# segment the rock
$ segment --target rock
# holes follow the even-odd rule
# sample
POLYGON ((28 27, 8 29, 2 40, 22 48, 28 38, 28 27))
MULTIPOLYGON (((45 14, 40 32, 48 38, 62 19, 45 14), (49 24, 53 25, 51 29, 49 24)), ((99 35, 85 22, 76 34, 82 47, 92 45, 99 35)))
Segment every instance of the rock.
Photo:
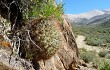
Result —
POLYGON ((93 63, 93 67, 97 69, 98 69, 98 66, 97 65, 93 63))
MULTIPOLYGON (((10 51, 5 50, 1 49, 0 52, 0 62, 4 64, 6 66, 13 70, 15 69, 16 70, 34 70, 34 68, 33 68, 31 63, 23 59, 14 57, 15 56, 11 56, 11 59, 9 64, 10 55, 10 51)), ((2 67, 3 67, 3 66, 2 65, 2 67)))
POLYGON ((9 52, 5 50, 1 50, 0 53, 0 62, 1 62, 8 67, 11 68, 18 70, 34 70, 34 68, 37 70, 77 70, 79 59, 79 53, 74 37, 72 30, 72 28, 70 24, 65 20, 64 15, 63 18, 64 22, 62 24, 60 23, 56 23, 60 26, 61 32, 63 35, 63 40, 62 44, 63 44, 56 53, 55 55, 51 56, 52 57, 46 60, 35 61, 34 64, 34 66, 29 62, 23 59, 19 58, 17 58, 17 61, 15 56, 13 56, 11 58, 10 64, 8 63, 10 58, 9 59, 10 55, 10 52, 9 52))
POLYGON ((88 70, 88 68, 86 67, 80 66, 78 70, 88 70))
POLYGON ((77 46, 74 38, 71 26, 64 18, 64 22, 61 26, 62 32, 64 37, 63 46, 59 49, 58 54, 57 52, 54 56, 47 60, 42 61, 38 61, 39 66, 39 70, 77 70, 77 67, 79 58, 79 54, 77 46))
POLYGON ((15 70, 13 69, 8 67, 2 63, 0 61, 0 70, 15 70))
POLYGON ((80 60, 79 63, 81 66, 87 67, 86 62, 85 64, 84 60, 80 60))
MULTIPOLYGON (((13 55, 11 57, 11 61, 10 58, 10 53, 12 53, 7 51, 9 50, 1 50, 0 53, 0 62, 1 62, 8 67, 11 68, 18 70, 77 70, 77 68, 79 60, 79 53, 78 48, 76 44, 72 30, 72 28, 70 24, 66 21, 64 16, 62 16, 63 21, 62 24, 58 22, 59 23, 55 22, 59 27, 60 26, 60 32, 56 30, 55 28, 58 27, 56 25, 54 29, 53 27, 53 31, 52 29, 48 30, 48 31, 52 30, 53 32, 52 31, 52 35, 53 33, 57 32, 59 33, 57 33, 60 38, 59 34, 61 32, 62 35, 60 36, 64 39, 61 42, 62 45, 58 44, 60 42, 56 42, 57 46, 52 47, 49 43, 49 46, 53 49, 49 50, 48 51, 48 46, 44 47, 45 45, 44 39, 43 38, 43 43, 39 45, 41 49, 45 49, 43 50, 45 51, 38 51, 38 48, 36 48, 35 44, 39 42, 36 41, 39 38, 35 39, 37 34, 36 32, 36 35, 33 30, 33 34, 34 33, 33 36, 35 36, 35 37, 31 38, 35 41, 34 44, 35 42, 34 47, 34 49, 32 47, 33 47, 33 45, 28 45, 28 43, 25 42, 25 39, 27 39, 30 37, 25 37, 27 36, 27 34, 25 35, 26 34, 23 35, 25 38, 22 39, 21 37, 22 37, 22 29, 23 31, 22 27, 24 27, 25 29, 25 27, 21 25, 22 21, 22 15, 21 11, 22 11, 19 7, 18 5, 17 7, 18 3, 16 6, 15 2, 16 3, 15 1, 14 3, 10 5, 10 10, 11 12, 9 17, 12 17, 9 19, 8 17, 9 12, 7 12, 7 8, 3 5, 2 1, 4 2, 4 0, 1 1, 0 2, 0 13, 2 16, 3 17, 8 19, 11 23, 10 23, 12 28, 10 29, 12 30, 14 35, 18 37, 14 37, 16 38, 19 37, 24 41, 22 43, 20 40, 20 45, 23 44, 27 44, 24 46, 20 46, 20 51, 21 51, 21 47, 23 47, 23 51, 21 52, 19 54, 22 55, 26 55, 26 51, 27 53, 29 49, 30 52, 32 52, 32 55, 29 55, 29 57, 33 56, 33 53, 35 53, 38 55, 35 55, 36 59, 37 60, 32 61, 33 65, 28 61, 25 60, 25 57, 21 59, 20 57, 17 57, 13 55), (38 59, 36 56, 40 56, 41 58, 42 59, 38 59), (17 17, 16 22, 14 21, 16 16, 17 17), (48 52, 53 52, 51 53, 50 54, 51 55, 47 55, 50 53, 48 52), (41 60, 44 58, 46 58, 45 60, 41 60), (54 48, 58 48, 54 50, 53 50, 54 48), (38 52, 42 53, 40 54, 38 54, 38 52), (13 9, 15 9, 15 13, 14 11, 13 9), (12 27, 14 24, 14 28, 12 27), (33 49, 31 51, 31 47, 33 49), (9 65, 9 61, 10 59, 10 63, 9 65), (24 53, 24 54, 20 54, 22 53, 24 53), (36 51, 32 51, 34 50, 35 50, 36 51), (17 30, 18 28, 18 32, 17 30), (54 31, 54 30, 56 31, 54 32, 54 31), (47 54, 45 53, 49 53, 47 54), (19 10, 16 10, 17 9, 19 10), (17 12, 19 13, 16 13, 17 12), (30 48, 27 48, 28 47, 30 48), (47 58, 48 57, 50 58, 47 58)), ((32 43, 32 41, 28 40, 29 44, 32 43)), ((17 47, 17 49, 19 48, 15 42, 16 45, 13 47, 17 47)), ((8 4, 9 2, 10 4, 10 1, 6 0, 8 4)), ((31 34, 30 36, 32 37, 32 35, 31 33, 28 34, 31 34)), ((40 31, 41 33, 42 35, 42 31, 40 31)), ((57 39, 54 41, 59 40, 57 39)), ((35 57, 32 57, 32 58, 33 59, 35 57)), ((11 0, 12 3, 13 0, 11 0)), ((36 29, 35 32, 37 29, 36 27, 36 29)), ((46 33, 45 29, 44 30, 46 33)), ((40 43, 41 41, 39 40, 40 43)), ((55 37, 57 38, 59 37, 55 37)), ((50 41, 49 39, 48 41, 50 41)), ((18 55, 18 52, 17 54, 18 55)))

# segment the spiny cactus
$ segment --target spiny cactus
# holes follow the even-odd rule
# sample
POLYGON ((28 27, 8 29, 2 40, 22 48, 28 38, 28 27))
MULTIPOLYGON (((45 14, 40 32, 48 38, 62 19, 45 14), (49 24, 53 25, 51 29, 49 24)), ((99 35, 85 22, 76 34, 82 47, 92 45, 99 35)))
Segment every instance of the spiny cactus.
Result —
POLYGON ((36 22, 38 20, 33 21, 35 22, 30 23, 31 24, 30 27, 30 34, 32 39, 41 49, 36 48, 36 46, 34 45, 30 46, 31 48, 32 49, 28 48, 29 51, 27 51, 27 55, 30 56, 34 56, 37 60, 46 59, 47 59, 54 55, 58 50, 61 46, 62 44, 62 34, 58 26, 57 27, 57 22, 54 20, 42 20, 38 22, 36 22))

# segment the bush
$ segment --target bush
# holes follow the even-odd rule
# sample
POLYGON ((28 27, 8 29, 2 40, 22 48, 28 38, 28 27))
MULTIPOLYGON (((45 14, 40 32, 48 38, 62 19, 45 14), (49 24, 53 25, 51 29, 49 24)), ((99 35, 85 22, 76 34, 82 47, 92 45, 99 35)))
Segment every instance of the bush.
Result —
POLYGON ((29 19, 27 20, 32 19, 37 19, 35 18, 40 19, 38 18, 48 19, 52 18, 61 19, 61 15, 64 13, 63 10, 63 4, 62 3, 56 4, 58 6, 55 7, 55 3, 54 5, 53 0, 46 0, 48 1, 43 0, 39 0, 29 1, 31 0, 28 1, 26 0, 26 3, 25 0, 22 1, 24 2, 22 2, 24 6, 25 7, 27 7, 23 9, 23 15, 24 19, 29 19))
POLYGON ((101 57, 105 57, 108 53, 108 51, 106 50, 102 50, 104 51, 101 51, 97 54, 101 57))
POLYGON ((101 64, 99 68, 99 70, 110 70, 110 60, 108 61, 103 61, 105 62, 101 64))
POLYGON ((91 62, 91 60, 92 62, 95 57, 95 52, 93 51, 88 51, 84 49, 82 49, 80 53, 80 55, 81 59, 85 61, 87 63, 91 62))
POLYGON ((37 60, 41 60, 44 59, 44 60, 48 59, 54 55, 62 45, 63 37, 62 39, 62 34, 57 26, 57 21, 53 20, 34 20, 34 21, 30 23, 33 25, 31 25, 29 29, 30 29, 30 33, 32 40, 39 46, 38 50, 35 46, 36 45, 31 46, 30 48, 26 47, 23 48, 27 49, 26 52, 27 52, 26 55, 27 59, 31 59, 32 56, 36 57, 37 60))
POLYGON ((110 59, 110 54, 107 54, 105 57, 105 58, 110 59))

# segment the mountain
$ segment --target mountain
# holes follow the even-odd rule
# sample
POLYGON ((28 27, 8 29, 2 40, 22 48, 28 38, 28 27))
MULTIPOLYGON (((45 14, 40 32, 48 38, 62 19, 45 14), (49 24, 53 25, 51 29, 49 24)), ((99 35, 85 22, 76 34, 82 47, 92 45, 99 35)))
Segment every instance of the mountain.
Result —
POLYGON ((65 15, 67 20, 71 23, 74 23, 80 25, 84 25, 89 24, 87 25, 92 24, 98 24, 106 22, 109 20, 110 20, 110 9, 105 9, 107 10, 96 10, 90 11, 86 13, 76 14, 67 14, 65 15))
POLYGON ((110 21, 110 14, 103 14, 105 15, 101 15, 93 17, 87 21, 87 24, 89 25, 93 24, 91 25, 95 24, 99 24, 104 23, 108 21, 110 21))

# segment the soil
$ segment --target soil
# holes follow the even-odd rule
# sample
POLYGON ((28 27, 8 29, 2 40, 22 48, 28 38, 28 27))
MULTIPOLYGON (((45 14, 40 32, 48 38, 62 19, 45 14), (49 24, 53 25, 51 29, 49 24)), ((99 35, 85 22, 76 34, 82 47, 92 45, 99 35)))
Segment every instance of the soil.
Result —
POLYGON ((85 36, 79 35, 78 35, 76 39, 76 42, 78 46, 78 48, 83 48, 89 51, 96 51, 97 53, 101 51, 102 49, 103 51, 103 48, 96 46, 91 46, 86 44, 84 40, 85 40, 85 36))

